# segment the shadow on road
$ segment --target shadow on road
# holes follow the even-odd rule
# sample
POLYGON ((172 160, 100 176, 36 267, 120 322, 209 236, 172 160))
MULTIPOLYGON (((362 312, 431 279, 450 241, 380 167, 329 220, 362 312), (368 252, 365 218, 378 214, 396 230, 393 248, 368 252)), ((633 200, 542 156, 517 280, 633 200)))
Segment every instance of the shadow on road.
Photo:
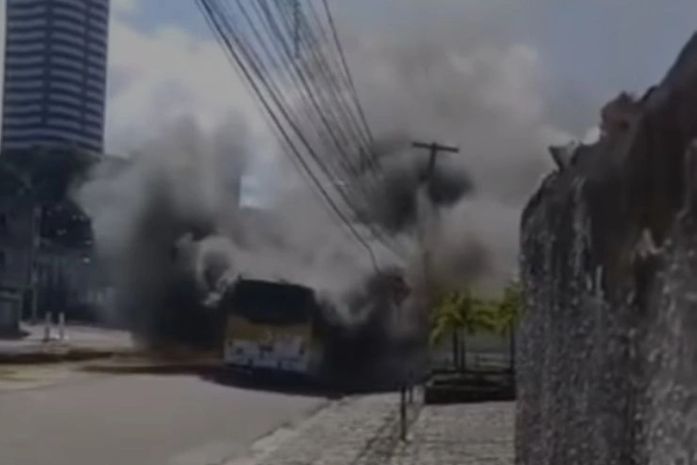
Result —
POLYGON ((312 397, 323 397, 331 399, 337 399, 347 394, 337 389, 328 388, 305 378, 285 375, 280 375, 269 373, 250 373, 235 371, 223 367, 219 367, 206 373, 203 378, 211 382, 222 385, 243 389, 259 391, 264 391, 282 394, 312 397))
POLYGON ((0 365, 38 365, 68 363, 83 362, 111 358, 115 356, 114 350, 103 350, 72 348, 59 345, 52 345, 48 345, 30 349, 26 351, 12 351, 6 352, 0 351, 0 365))
POLYGON ((157 363, 147 364, 128 364, 111 363, 107 364, 86 365, 79 368, 83 372, 117 375, 200 375, 211 368, 202 365, 188 364, 161 364, 157 363))
POLYGON ((288 395, 312 397, 323 397, 331 399, 339 398, 347 393, 338 390, 325 388, 303 378, 283 376, 268 374, 251 374, 229 370, 217 363, 211 362, 192 362, 174 363, 155 360, 151 362, 131 363, 122 363, 114 362, 84 365, 79 369, 85 372, 115 375, 147 375, 168 376, 183 375, 196 376, 208 382, 224 386, 247 390, 264 391, 288 395))

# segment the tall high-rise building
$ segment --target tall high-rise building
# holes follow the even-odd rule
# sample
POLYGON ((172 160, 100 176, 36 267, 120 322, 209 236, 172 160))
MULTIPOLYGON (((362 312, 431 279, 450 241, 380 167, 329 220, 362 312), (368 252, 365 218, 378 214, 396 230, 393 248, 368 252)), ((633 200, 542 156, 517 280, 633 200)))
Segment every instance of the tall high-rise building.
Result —
POLYGON ((2 151, 26 150, 38 147, 73 148, 99 153, 103 151, 109 6, 109 0, 6 0, 6 37, 2 135, 2 151))

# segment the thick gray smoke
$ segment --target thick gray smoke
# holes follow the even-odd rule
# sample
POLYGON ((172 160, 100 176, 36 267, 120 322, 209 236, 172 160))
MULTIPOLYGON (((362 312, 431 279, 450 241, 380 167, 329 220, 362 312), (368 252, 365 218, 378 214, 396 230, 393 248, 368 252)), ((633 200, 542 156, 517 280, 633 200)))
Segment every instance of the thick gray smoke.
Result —
POLYGON ((386 174, 387 194, 377 203, 382 221, 395 231, 417 230, 431 258, 433 279, 444 286, 476 286, 494 290, 516 273, 518 217, 524 203, 550 165, 545 149, 549 144, 568 139, 567 135, 545 119, 546 104, 541 87, 545 78, 539 58, 534 49, 523 44, 507 44, 459 32, 429 33, 412 30, 408 40, 377 41, 362 37, 350 42, 351 60, 361 96, 371 123, 378 134, 389 135, 376 145, 386 174), (411 149, 412 141, 437 142, 460 147, 460 154, 442 153, 438 158, 432 184, 424 186, 419 180, 428 154, 411 149), (433 186, 442 191, 433 196, 433 186))
MULTIPOLYGON (((416 152, 412 149, 410 140, 406 137, 392 137, 375 143, 374 152, 378 160, 377 167, 383 174, 376 192, 371 199, 371 211, 373 220, 393 233, 399 233, 414 229, 418 226, 420 218, 420 195, 430 205, 440 208, 454 205, 472 192, 473 188, 472 180, 462 164, 454 163, 451 159, 439 160, 430 173, 429 160, 430 154, 425 152, 416 152)), ((366 174, 366 189, 372 179, 366 174)))
POLYGON ((147 144, 141 152, 130 159, 105 160, 92 174, 91 179, 78 190, 76 198, 93 221, 98 251, 117 290, 116 307, 109 316, 118 323, 126 325, 150 342, 166 342, 170 337, 189 343, 204 338, 216 324, 212 313, 207 315, 202 305, 228 264, 219 257, 213 259, 201 243, 217 233, 221 226, 234 221, 236 199, 238 195, 238 175, 244 167, 246 157, 243 124, 237 121, 229 121, 224 129, 213 135, 203 135, 192 121, 180 121, 161 137, 147 144), (178 331, 188 326, 189 331, 178 331))
MULTIPOLYGON (((377 141, 374 148, 385 178, 370 199, 369 216, 390 232, 405 254, 400 261, 377 244, 373 244, 382 270, 399 270, 413 291, 403 304, 407 314, 423 315, 425 283, 447 288, 500 285, 516 271, 518 215, 524 201, 548 166, 545 147, 563 136, 544 120, 539 59, 533 50, 523 45, 502 46, 444 38, 423 40, 417 35, 396 44, 362 39, 348 42, 349 56, 377 141), (432 177, 427 178, 428 153, 411 148, 413 140, 459 145, 462 153, 440 155, 432 177)), ((229 285, 239 277, 284 280, 313 287, 330 303, 338 320, 345 324, 368 320, 385 294, 372 288, 374 267, 367 253, 342 229, 334 224, 313 193, 290 172, 281 154, 277 158, 276 195, 266 199, 261 210, 239 207, 241 173, 253 174, 249 160, 256 155, 241 116, 222 125, 218 133, 204 134, 192 122, 179 122, 125 162, 104 162, 76 195, 94 222, 97 244, 119 293, 116 314, 150 342, 175 341, 193 343, 208 340, 212 329, 221 327, 213 310, 229 285)))
POLYGON ((382 189, 372 205, 374 218, 398 237, 405 237, 410 253, 405 274, 413 291, 402 309, 408 322, 422 322, 423 309, 433 291, 475 287, 493 293, 517 273, 517 235, 520 210, 550 164, 546 154, 546 146, 569 137, 545 119, 545 105, 540 87, 544 78, 538 56, 532 48, 519 44, 505 45, 474 38, 464 39, 461 33, 421 36, 413 30, 409 38, 400 37, 394 43, 367 38, 350 42, 350 59, 371 124, 379 136, 375 148, 385 175, 382 189), (412 149, 413 141, 436 142, 460 147, 460 154, 441 153, 430 182, 423 177, 429 154, 412 149))
POLYGON ((129 159, 109 159, 100 164, 76 193, 76 198, 93 220, 98 251, 117 290, 117 302, 108 317, 130 328, 145 342, 155 344, 181 343, 199 345, 216 341, 216 332, 222 327, 217 307, 229 285, 241 277, 294 282, 312 287, 325 299, 333 303, 334 315, 341 324, 367 319, 367 312, 358 309, 353 314, 346 309, 347 303, 355 301, 354 288, 360 288, 374 266, 363 249, 354 242, 345 230, 332 222, 313 193, 304 188, 292 187, 277 198, 268 200, 263 208, 256 209, 240 206, 241 179, 251 155, 244 124, 236 120, 230 121, 214 134, 205 134, 191 121, 178 121, 129 159))

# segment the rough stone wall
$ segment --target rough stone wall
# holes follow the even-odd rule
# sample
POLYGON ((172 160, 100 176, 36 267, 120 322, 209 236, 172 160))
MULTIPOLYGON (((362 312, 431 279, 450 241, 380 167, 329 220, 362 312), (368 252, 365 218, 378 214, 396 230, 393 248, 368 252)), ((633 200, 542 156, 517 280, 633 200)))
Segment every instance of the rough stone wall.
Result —
POLYGON ((516 441, 517 463, 526 465, 563 464, 638 464, 697 463, 697 241, 697 145, 692 146, 697 134, 697 34, 688 44, 663 82, 636 100, 624 94, 603 109, 603 135, 597 144, 579 146, 568 161, 556 157, 560 169, 548 176, 523 213, 521 225, 521 270, 526 302, 526 315, 519 331, 518 404, 516 441))

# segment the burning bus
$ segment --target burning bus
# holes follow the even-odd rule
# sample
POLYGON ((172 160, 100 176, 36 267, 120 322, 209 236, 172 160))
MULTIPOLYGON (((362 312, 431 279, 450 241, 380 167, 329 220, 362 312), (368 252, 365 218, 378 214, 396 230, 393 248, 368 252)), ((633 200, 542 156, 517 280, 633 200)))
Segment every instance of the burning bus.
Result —
POLYGON ((257 372, 266 371, 312 377, 319 376, 323 357, 323 348, 321 332, 321 310, 313 290, 303 286, 285 283, 256 280, 240 279, 223 300, 223 308, 226 314, 224 345, 224 361, 227 366, 237 369, 257 372))
POLYGON ((225 330, 223 346, 224 363, 237 371, 252 373, 269 373, 291 375, 319 382, 326 386, 357 387, 361 385, 378 386, 400 379, 405 371, 415 371, 422 344, 413 338, 401 339, 392 335, 389 329, 394 323, 394 317, 400 315, 400 305, 408 290, 400 275, 385 273, 371 279, 348 303, 349 309, 365 311, 366 315, 350 326, 331 317, 336 311, 329 302, 321 302, 314 290, 298 284, 246 279, 240 279, 229 289, 222 301, 221 309, 225 315, 225 330))

